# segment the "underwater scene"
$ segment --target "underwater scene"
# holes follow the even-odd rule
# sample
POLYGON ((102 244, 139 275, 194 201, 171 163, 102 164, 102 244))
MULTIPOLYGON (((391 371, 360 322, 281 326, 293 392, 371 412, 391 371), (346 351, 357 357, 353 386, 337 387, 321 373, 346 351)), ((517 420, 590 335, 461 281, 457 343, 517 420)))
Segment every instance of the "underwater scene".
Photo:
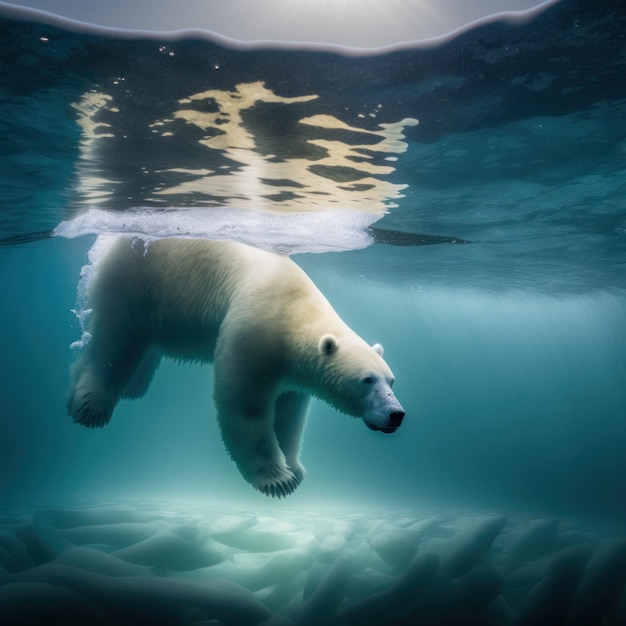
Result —
POLYGON ((106 29, 0 3, 0 392, 0 624, 144 625, 626 626, 626 6, 621 0, 560 0, 523 13, 496 15, 439 39, 368 50, 316 44, 241 43, 204 31, 168 33, 106 29))

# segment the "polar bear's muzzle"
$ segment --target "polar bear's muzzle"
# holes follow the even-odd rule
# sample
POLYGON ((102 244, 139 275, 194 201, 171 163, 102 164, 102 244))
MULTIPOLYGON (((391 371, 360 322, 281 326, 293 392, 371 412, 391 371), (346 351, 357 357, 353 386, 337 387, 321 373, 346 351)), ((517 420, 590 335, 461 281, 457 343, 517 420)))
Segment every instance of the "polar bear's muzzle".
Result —
POLYGON ((390 412, 388 419, 389 425, 384 427, 375 425, 365 420, 364 421, 367 427, 371 430, 375 431, 379 431, 387 434, 394 433, 400 426, 405 415, 404 411, 400 410, 390 412))

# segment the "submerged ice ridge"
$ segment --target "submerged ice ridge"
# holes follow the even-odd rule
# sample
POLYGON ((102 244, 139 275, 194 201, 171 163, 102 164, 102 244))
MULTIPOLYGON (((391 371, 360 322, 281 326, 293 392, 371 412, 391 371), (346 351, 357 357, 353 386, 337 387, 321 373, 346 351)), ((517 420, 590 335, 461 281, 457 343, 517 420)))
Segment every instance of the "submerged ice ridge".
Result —
POLYGON ((309 511, 254 512, 213 507, 207 510, 178 508, 175 514, 156 505, 127 505, 122 503, 84 508, 47 508, 32 513, 3 509, 0 542, 0 611, 4 624, 48 624, 55 620, 104 624, 188 624, 211 623, 238 626, 252 625, 405 626, 452 626, 621 625, 626 617, 626 538, 584 526, 580 522, 501 515, 398 510, 313 512, 309 511))

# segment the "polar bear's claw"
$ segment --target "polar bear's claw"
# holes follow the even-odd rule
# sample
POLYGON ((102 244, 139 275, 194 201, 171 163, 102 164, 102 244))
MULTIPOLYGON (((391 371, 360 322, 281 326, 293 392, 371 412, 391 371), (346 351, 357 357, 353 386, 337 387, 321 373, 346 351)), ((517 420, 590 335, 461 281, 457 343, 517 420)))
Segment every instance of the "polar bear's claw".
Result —
POLYGON ((289 473, 283 472, 281 473, 281 477, 276 477, 267 482, 260 484, 255 488, 269 497, 282 498, 287 496, 294 492, 300 484, 302 480, 302 476, 301 472, 297 474, 292 473, 289 469, 289 473))
POLYGON ((290 465, 290 469, 292 472, 296 481, 297 481, 296 487, 300 485, 304 477, 305 472, 303 467, 298 463, 298 467, 291 467, 290 465))

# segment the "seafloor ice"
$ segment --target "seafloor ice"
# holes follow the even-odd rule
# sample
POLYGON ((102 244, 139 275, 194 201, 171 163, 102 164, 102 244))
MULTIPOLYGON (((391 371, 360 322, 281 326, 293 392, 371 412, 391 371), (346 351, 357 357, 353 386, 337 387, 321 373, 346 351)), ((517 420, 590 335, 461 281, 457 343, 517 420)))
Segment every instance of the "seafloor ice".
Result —
POLYGON ((590 527, 578 521, 483 513, 386 510, 275 511, 263 513, 232 508, 118 503, 30 510, 0 509, 0 620, 1 624, 135 624, 244 625, 248 624, 427 625, 499 626, 620 625, 626 624, 626 539, 606 528, 590 527))

